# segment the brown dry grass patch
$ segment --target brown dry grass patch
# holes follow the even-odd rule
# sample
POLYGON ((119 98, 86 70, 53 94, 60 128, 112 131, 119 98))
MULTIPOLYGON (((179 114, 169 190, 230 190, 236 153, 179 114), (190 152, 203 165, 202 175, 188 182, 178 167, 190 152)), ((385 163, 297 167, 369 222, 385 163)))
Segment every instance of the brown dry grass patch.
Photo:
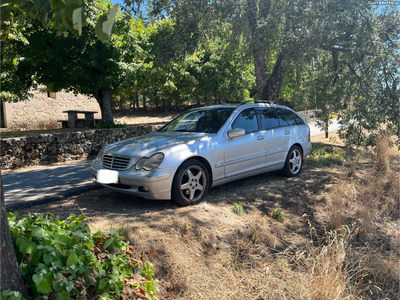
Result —
POLYGON ((300 176, 295 178, 283 178, 273 174, 264 174, 211 189, 206 201, 196 206, 181 208, 168 201, 147 201, 100 189, 64 200, 20 210, 21 215, 28 212, 53 213, 65 217, 71 213, 84 214, 92 228, 108 231, 111 227, 120 228, 121 232, 140 253, 145 252, 153 264, 159 284, 159 299, 327 299, 399 299, 399 261, 400 235, 399 204, 400 183, 399 152, 388 145, 381 145, 374 149, 346 149, 337 137, 331 140, 315 139, 328 156, 324 158, 310 157, 305 163, 304 169, 300 176), (286 219, 283 223, 273 218, 273 213, 278 207, 286 219), (243 204, 244 213, 237 215, 233 209, 233 203, 243 204), (336 159, 330 160, 328 155, 333 155, 336 159))

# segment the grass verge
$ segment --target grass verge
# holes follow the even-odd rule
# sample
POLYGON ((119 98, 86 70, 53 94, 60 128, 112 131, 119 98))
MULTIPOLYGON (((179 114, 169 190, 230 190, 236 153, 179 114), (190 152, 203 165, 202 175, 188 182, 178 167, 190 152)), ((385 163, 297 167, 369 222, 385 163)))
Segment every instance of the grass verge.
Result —
POLYGON ((118 194, 101 189, 55 203, 32 207, 29 211, 58 214, 65 217, 71 213, 84 213, 90 225, 106 232, 111 228, 118 228, 138 253, 143 253, 153 265, 160 290, 159 299, 397 299, 400 292, 399 272, 400 226, 399 212, 400 206, 399 151, 387 145, 381 144, 375 149, 347 149, 337 137, 331 140, 313 139, 315 146, 310 156, 306 159, 302 173, 296 178, 285 178, 272 174, 265 174, 231 183, 211 189, 206 201, 195 206, 181 208, 168 201, 149 201, 118 194), (278 210, 285 219, 282 223, 278 217, 278 210))

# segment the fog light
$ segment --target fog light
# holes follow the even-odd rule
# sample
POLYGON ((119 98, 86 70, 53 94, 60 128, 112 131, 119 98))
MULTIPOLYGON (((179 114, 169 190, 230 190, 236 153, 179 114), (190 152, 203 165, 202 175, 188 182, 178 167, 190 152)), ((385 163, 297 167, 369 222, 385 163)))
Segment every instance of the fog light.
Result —
POLYGON ((149 189, 147 187, 141 186, 138 188, 138 191, 143 192, 149 192, 149 189))

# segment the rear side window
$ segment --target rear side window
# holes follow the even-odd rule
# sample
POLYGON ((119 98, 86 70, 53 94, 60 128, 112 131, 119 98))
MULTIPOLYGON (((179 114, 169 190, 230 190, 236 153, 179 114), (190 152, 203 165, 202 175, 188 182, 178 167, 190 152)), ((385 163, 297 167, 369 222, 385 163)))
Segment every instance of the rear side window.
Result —
POLYGON ((276 127, 279 127, 279 121, 274 108, 272 107, 268 108, 262 108, 260 111, 260 115, 261 125, 260 123, 261 130, 264 130, 276 127))
POLYGON ((241 112, 232 124, 232 129, 239 128, 245 129, 245 132, 248 133, 258 131, 258 124, 257 117, 255 109, 251 108, 252 109, 247 109, 241 112))
POLYGON ((276 113, 278 117, 280 125, 281 126, 285 126, 289 125, 288 120, 287 122, 286 117, 284 113, 284 109, 280 108, 276 108, 276 113))
POLYGON ((304 123, 304 121, 295 113, 286 109, 280 108, 276 108, 278 117, 279 117, 279 121, 281 126, 292 125, 303 125, 304 123))

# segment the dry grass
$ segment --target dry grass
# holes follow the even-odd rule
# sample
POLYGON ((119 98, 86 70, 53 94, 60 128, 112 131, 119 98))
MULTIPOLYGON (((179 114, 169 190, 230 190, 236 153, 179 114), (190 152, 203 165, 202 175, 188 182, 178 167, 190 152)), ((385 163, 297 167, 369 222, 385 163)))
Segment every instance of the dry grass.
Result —
POLYGON ((159 299, 224 299, 231 300, 303 299, 319 300, 344 299, 400 299, 399 278, 400 221, 398 212, 400 207, 399 152, 388 145, 379 145, 376 149, 346 149, 337 137, 329 142, 320 138, 319 148, 326 149, 324 158, 310 157, 301 175, 295 178, 284 178, 271 174, 261 175, 211 189, 206 201, 196 206, 180 208, 167 201, 146 201, 100 189, 62 201, 33 207, 28 211, 59 214, 62 218, 71 213, 84 213, 92 227, 108 231, 110 227, 119 228, 139 253, 157 253, 149 256, 159 280, 159 299), (282 222, 273 218, 273 212, 280 207, 286 219, 282 222), (234 202, 243 205, 243 213, 237 214, 233 208, 234 202), (342 158, 337 163, 329 156, 342 158))

